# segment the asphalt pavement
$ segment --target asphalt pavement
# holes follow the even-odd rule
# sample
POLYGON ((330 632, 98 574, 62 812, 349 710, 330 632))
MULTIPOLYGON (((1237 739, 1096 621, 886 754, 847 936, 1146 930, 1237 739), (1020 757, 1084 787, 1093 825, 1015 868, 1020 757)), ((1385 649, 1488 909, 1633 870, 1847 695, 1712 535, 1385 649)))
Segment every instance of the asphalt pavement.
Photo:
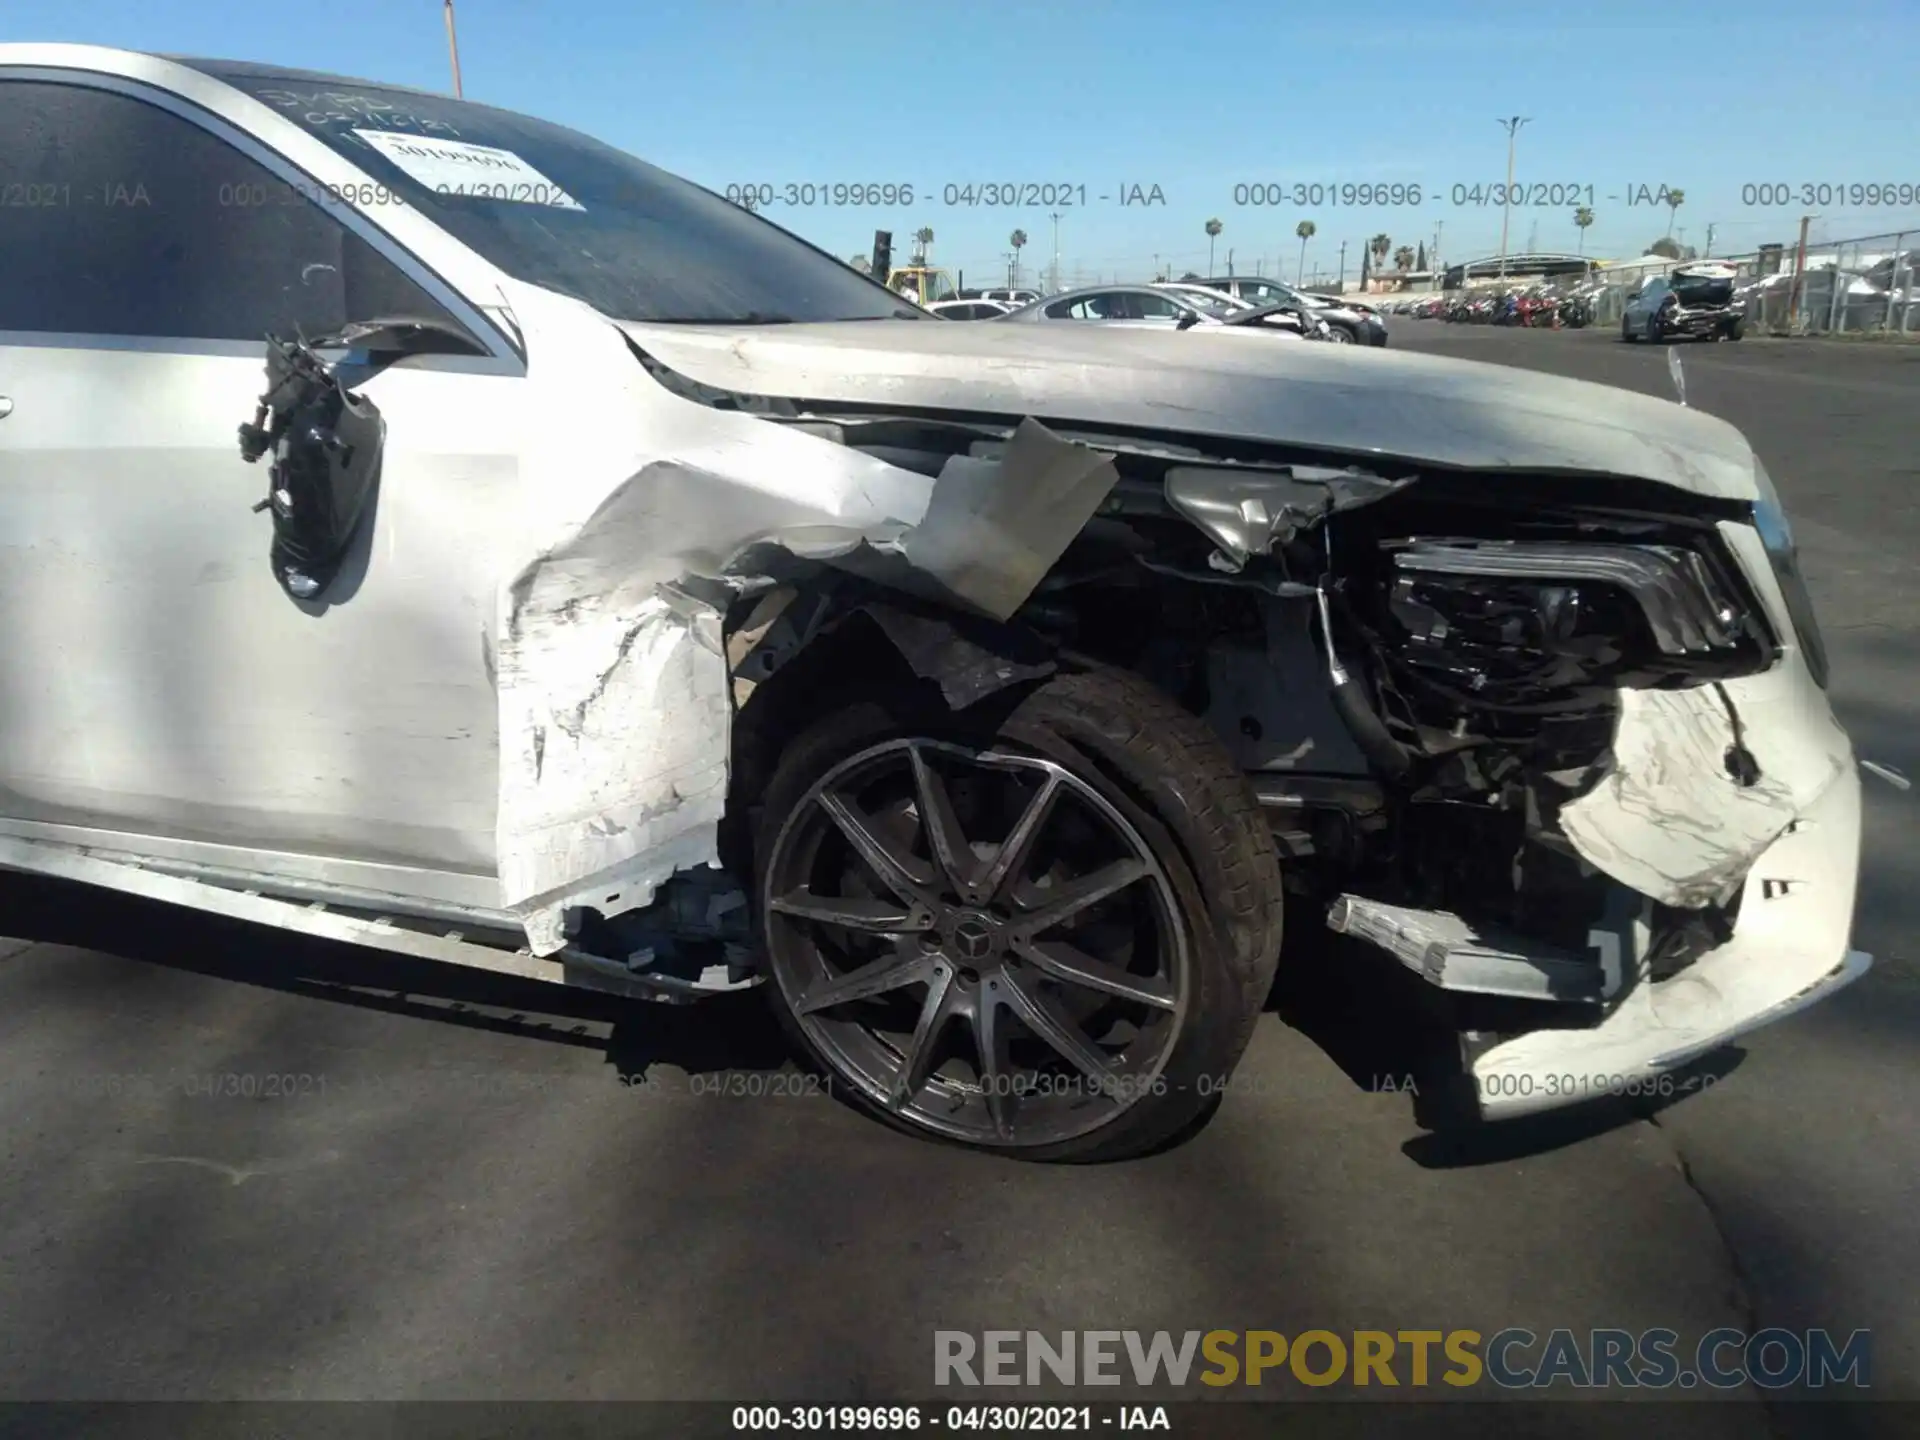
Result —
MULTIPOLYGON (((1650 1114, 1609 1107, 1437 1143, 1415 1125, 1392 1030, 1374 1034, 1369 986, 1331 981, 1302 1013, 1264 1015, 1236 1090, 1212 1125, 1182 1147, 1125 1166, 1045 1168, 1000 1161, 899 1137, 795 1081, 757 999, 691 1010, 646 1006, 408 964, 76 890, 0 886, 0 916, 28 941, 0 941, 0 1399, 880 1399, 933 1394, 934 1330, 1064 1330, 1669 1328, 1693 1338, 1717 1327, 1873 1330, 1873 1395, 1920 1400, 1920 1187, 1916 1155, 1920 798, 1868 780, 1866 860, 1855 937, 1878 965, 1858 986, 1718 1058, 1719 1083, 1650 1114)), ((1683 350, 1689 402, 1746 430, 1786 496, 1834 658, 1833 695, 1862 755, 1919 775, 1920 349, 1756 340, 1683 350)), ((1671 394, 1665 354, 1597 332, 1514 332, 1399 320, 1393 344, 1671 394)), ((1699 1412, 1697 1434, 1911 1433, 1904 1411, 1791 1410, 1746 1388, 1699 1412)), ((1268 1398, 1396 1398, 1282 1384, 1268 1398)))

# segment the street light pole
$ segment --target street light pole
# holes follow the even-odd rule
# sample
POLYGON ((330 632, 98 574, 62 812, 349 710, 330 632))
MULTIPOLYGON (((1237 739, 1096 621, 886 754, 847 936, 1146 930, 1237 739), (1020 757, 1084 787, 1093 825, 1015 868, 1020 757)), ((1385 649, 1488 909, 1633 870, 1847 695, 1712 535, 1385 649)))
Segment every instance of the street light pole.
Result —
POLYGON ((1531 117, 1514 116, 1496 121, 1509 132, 1509 149, 1506 186, 1503 195, 1503 220, 1500 253, 1500 278, 1503 283, 1506 276, 1511 200, 1517 132, 1531 117))
POLYGON ((1053 246, 1052 273, 1051 289, 1058 294, 1060 287, 1059 282, 1060 278, 1059 269, 1060 259, 1058 229, 1061 216, 1059 212, 1052 212, 1050 216, 1052 223, 1053 246))
POLYGON ((457 43, 454 7, 454 0, 444 0, 443 10, 449 48, 454 93, 457 98, 463 98, 463 93, 457 43))

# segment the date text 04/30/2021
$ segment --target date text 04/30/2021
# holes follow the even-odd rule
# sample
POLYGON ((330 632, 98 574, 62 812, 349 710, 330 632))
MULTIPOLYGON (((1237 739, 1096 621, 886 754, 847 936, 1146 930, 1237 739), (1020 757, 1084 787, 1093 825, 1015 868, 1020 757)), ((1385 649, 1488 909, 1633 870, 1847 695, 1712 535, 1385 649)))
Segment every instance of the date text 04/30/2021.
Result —
POLYGON ((957 1433, 1133 1431, 1137 1430, 1170 1431, 1174 1428, 1165 1406, 1148 1405, 971 1405, 945 1407, 912 1405, 886 1406, 752 1405, 734 1407, 731 1427, 738 1433, 799 1431, 809 1433, 909 1433, 932 1430, 957 1433))

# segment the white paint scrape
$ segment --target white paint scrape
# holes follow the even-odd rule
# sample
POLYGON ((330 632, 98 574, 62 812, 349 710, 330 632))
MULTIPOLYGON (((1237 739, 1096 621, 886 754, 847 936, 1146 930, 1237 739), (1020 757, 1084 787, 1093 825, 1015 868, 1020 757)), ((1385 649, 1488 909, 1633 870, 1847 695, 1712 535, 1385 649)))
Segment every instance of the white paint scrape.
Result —
POLYGON ((681 397, 649 375, 618 330, 578 303, 520 286, 507 297, 528 341, 525 549, 506 560, 492 642, 499 699, 501 768, 496 843, 503 906, 520 917, 536 956, 564 949, 566 909, 586 906, 609 916, 646 906, 674 871, 715 863, 730 759, 731 678, 722 635, 724 602, 757 577, 740 573, 747 552, 768 544, 805 558, 851 564, 863 553, 893 560, 889 581, 1004 616, 1017 607, 1105 497, 1116 476, 1109 459, 1026 422, 996 463, 955 458, 937 481, 818 436, 681 397))
POLYGON ((1725 682, 1726 700, 1713 685, 1673 691, 1622 689, 1611 769, 1591 792, 1561 809, 1560 826, 1582 856, 1604 873, 1665 904, 1693 909, 1729 899, 1754 863, 1804 810, 1837 779, 1850 761, 1846 738, 1834 723, 1809 727, 1806 697, 1774 675, 1725 682), (1737 738, 1732 714, 1740 716, 1738 736, 1759 765, 1758 782, 1743 787, 1728 770, 1727 755, 1737 738), (1808 744, 1811 737, 1825 735, 1827 745, 1808 744))

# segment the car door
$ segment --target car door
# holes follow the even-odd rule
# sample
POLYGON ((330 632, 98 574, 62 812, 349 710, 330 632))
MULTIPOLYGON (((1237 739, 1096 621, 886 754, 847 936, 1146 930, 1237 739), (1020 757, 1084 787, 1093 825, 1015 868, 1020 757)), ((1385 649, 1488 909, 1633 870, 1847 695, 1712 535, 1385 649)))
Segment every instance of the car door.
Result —
POLYGON ((496 710, 485 645, 519 452, 513 400, 521 365, 477 312, 352 211, 318 204, 293 170, 246 136, 162 93, 110 77, 19 78, 0 72, 0 132, 9 135, 5 192, 36 203, 0 207, 0 736, 0 824, 16 835, 98 845, 251 873, 410 893, 491 896, 498 779, 496 710), (236 436, 264 385, 263 334, 322 333, 345 320, 411 313, 482 337, 488 356, 417 356, 356 380, 386 424, 375 500, 342 572, 316 601, 291 600, 268 568, 271 519, 252 510, 267 490, 267 465, 242 462, 236 436))

